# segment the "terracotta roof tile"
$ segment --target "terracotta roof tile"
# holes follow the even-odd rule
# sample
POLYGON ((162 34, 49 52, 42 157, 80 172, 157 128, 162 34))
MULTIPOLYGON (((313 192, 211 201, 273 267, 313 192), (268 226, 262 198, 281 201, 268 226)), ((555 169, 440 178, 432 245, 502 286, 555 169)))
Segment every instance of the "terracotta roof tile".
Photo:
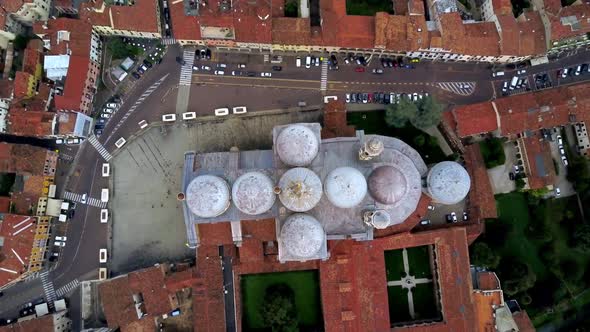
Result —
POLYGON ((242 235, 262 241, 276 241, 276 228, 274 219, 264 219, 266 220, 261 220, 241 221, 242 235))
POLYGON ((535 332, 536 330, 533 325, 526 311, 520 311, 513 314, 513 318, 515 322, 518 327, 520 332, 535 332))
POLYGON ((201 39, 200 26, 196 17, 192 16, 188 16, 184 14, 184 2, 169 2, 170 13, 171 19, 171 27, 174 34, 174 38, 178 40, 197 40, 201 39))
POLYGON ((27 271, 29 261, 33 244, 36 228, 36 218, 24 215, 4 214, 0 219, 0 235, 3 239, 3 244, 0 250, 2 257, 0 264, 0 285, 2 286, 18 278, 23 273, 27 271))
POLYGON ((25 98, 30 97, 29 92, 29 86, 30 82, 35 80, 32 75, 26 72, 22 71, 17 71, 15 76, 14 83, 14 98, 25 98))
POLYGON ((10 208, 10 197, 2 196, 0 196, 0 213, 8 213, 10 208))
POLYGON ((406 232, 408 232, 416 226, 426 215, 428 206, 432 201, 430 197, 425 194, 422 194, 419 201, 416 209, 403 223, 388 227, 384 229, 374 229, 374 237, 377 238, 385 237, 406 232))
POLYGON ((484 272, 477 272, 477 276, 476 274, 478 285, 478 289, 481 290, 497 290, 501 288, 500 285, 499 281, 495 273, 493 272, 486 271, 484 272))
POLYGON ((14 173, 26 175, 43 175, 44 163, 48 153, 48 151, 43 148, 22 144, 13 144, 2 142, 0 142, 0 173, 14 173))
MULTIPOLYGON (((423 15, 425 14, 424 3, 423 1, 417 0, 410 0, 408 3, 408 14, 411 15, 423 15)), ((401 13, 400 13, 395 12, 399 15, 401 15, 401 13)))
POLYGON ((376 14, 375 19, 375 47, 384 48, 392 50, 399 50, 414 51, 422 48, 428 48, 429 34, 424 17, 420 15, 411 16, 391 15, 381 12, 376 14))
POLYGON ((590 17, 590 3, 584 2, 579 2, 566 7, 561 8, 555 12, 555 15, 550 15, 551 33, 551 41, 556 41, 576 36, 580 36, 590 32, 590 23, 587 18, 590 17))
POLYGON ((218 223, 202 224, 198 224, 197 227, 200 240, 202 245, 214 245, 233 244, 230 222, 220 222, 218 223))
POLYGON ((91 62, 88 57, 80 56, 71 56, 68 68, 68 74, 66 78, 63 94, 55 96, 55 108, 58 110, 75 110, 75 111, 83 109, 82 105, 82 101, 85 97, 84 92, 88 73, 91 62))
POLYGON ((512 9, 512 5, 510 0, 492 0, 492 4, 494 12, 497 15, 513 15, 512 9))
POLYGON ((288 45, 302 45, 309 44, 311 35, 310 22, 309 18, 295 18, 281 17, 272 19, 272 40, 274 43, 288 45))
POLYGON ((91 48, 92 25, 83 20, 66 18, 61 18, 49 20, 45 23, 41 22, 36 23, 33 28, 35 33, 43 36, 43 39, 49 39, 50 43, 50 47, 46 54, 55 55, 66 55, 69 51, 72 56, 78 56, 89 57, 91 48), (58 39, 58 31, 66 31, 70 33, 66 41, 58 39))
POLYGON ((0 81, 0 98, 10 98, 13 92, 14 82, 7 79, 3 79, 1 80, 0 81))
POLYGON ((472 219, 480 222, 484 219, 491 218, 497 218, 497 209, 491 182, 480 149, 479 144, 473 144, 465 147, 464 160, 465 158, 465 166, 471 178, 471 188, 469 194, 469 211, 472 219))
POLYGON ((525 164, 528 162, 527 178, 530 189, 538 189, 543 188, 549 185, 553 185, 555 181, 555 169, 549 144, 547 141, 540 141, 540 137, 528 137, 523 139, 524 147, 526 154, 526 159, 525 164))
POLYGON ((457 134, 461 137, 466 137, 491 132, 498 129, 498 119, 491 103, 489 102, 483 102, 481 103, 473 104, 455 107, 452 112, 457 125, 457 134))
POLYGON ((90 2, 82 3, 80 7, 80 18, 94 25, 107 26, 117 30, 124 30, 148 33, 160 33, 159 20, 157 15, 159 12, 157 8, 158 2, 150 0, 135 0, 133 6, 104 5, 103 0, 99 0, 94 3, 90 2), (143 13, 143 15, 138 15, 138 13, 143 13))
POLYGON ((356 134, 356 130, 354 126, 349 126, 347 123, 347 111, 344 102, 339 100, 340 101, 331 101, 323 107, 323 126, 321 134, 324 139, 328 138, 343 137, 354 137, 356 134))
POLYGON ((477 320, 478 331, 486 332, 489 331, 497 331, 496 327, 495 316, 495 308, 502 305, 504 303, 502 297, 502 292, 490 292, 486 293, 480 292, 474 292, 473 297, 475 305, 475 309, 477 320))
POLYGON ((28 332, 32 331, 39 332, 53 332, 55 327, 54 326, 54 319, 53 315, 47 315, 41 317, 23 321, 19 322, 9 325, 0 327, 0 332, 28 332))
MULTIPOLYGON (((217 245, 205 245, 201 244, 197 251, 197 257, 196 268, 199 279, 196 286, 193 290, 193 309, 194 331, 199 332, 221 332, 226 331, 224 310, 223 285, 223 278, 217 245)), ((234 293, 239 297, 239 290, 234 293)), ((235 304, 238 305, 238 299, 235 304)))
POLYGON ((539 12, 535 11, 530 11, 523 14, 517 19, 518 31, 520 35, 519 55, 536 55, 545 54, 547 49, 544 25, 539 12))
POLYGON ((6 10, 7 13, 14 13, 18 11, 26 1, 20 0, 6 0, 1 3, 0 7, 1 7, 6 10))
POLYGON ((9 120, 8 133, 20 136, 32 136, 41 137, 53 134, 52 129, 52 124, 55 114, 50 112, 28 111, 25 109, 12 107, 9 111, 9 120))
POLYGON ((453 12, 449 13, 444 13, 440 15, 440 19, 442 42, 443 48, 459 54, 477 55, 496 56, 500 54, 498 33, 494 23, 490 22, 481 22, 464 24, 458 12, 453 12))

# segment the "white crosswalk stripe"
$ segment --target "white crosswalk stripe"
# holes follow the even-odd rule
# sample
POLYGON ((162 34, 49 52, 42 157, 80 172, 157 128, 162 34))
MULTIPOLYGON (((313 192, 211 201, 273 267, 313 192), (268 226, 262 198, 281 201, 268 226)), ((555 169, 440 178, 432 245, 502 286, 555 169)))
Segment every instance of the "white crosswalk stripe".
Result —
MULTIPOLYGON (((63 197, 61 198, 71 201, 82 204, 82 194, 75 193, 67 191, 65 191, 63 197)), ((87 197, 86 204, 92 206, 100 208, 106 208, 107 204, 106 202, 103 202, 98 199, 91 197, 87 197)))
POLYGON ((183 59, 185 64, 182 66, 180 75, 180 79, 179 84, 181 85, 185 85, 189 86, 191 85, 192 77, 192 69, 194 62, 194 56, 195 54, 193 50, 185 50, 183 54, 183 59))
POLYGON ((328 63, 329 62, 325 61, 322 63, 321 70, 321 88, 320 86, 321 91, 326 91, 327 87, 328 69, 328 63))
POLYGON ((61 298, 72 291, 76 288, 77 288, 80 283, 78 279, 74 279, 67 284, 57 290, 56 293, 57 298, 61 298))
POLYGON ((270 61, 270 57, 269 54, 264 54, 263 57, 264 57, 263 59, 265 63, 269 62, 270 61))
POLYGON ((171 45, 176 44, 176 40, 173 38, 162 38, 162 43, 165 45, 171 45))
POLYGON ((49 272, 45 271, 40 273, 44 292, 46 300, 50 308, 54 307, 53 306, 53 303, 56 299, 56 293, 53 284, 48 278, 48 273, 49 272))
POLYGON ((438 87, 444 90, 460 95, 464 96, 468 96, 472 94, 475 90, 476 84, 475 82, 439 82, 441 83, 437 83, 438 87))
POLYGON ((94 135, 90 135, 92 136, 89 136, 88 140, 91 144, 107 162, 111 160, 112 156, 106 149, 98 140, 94 135))

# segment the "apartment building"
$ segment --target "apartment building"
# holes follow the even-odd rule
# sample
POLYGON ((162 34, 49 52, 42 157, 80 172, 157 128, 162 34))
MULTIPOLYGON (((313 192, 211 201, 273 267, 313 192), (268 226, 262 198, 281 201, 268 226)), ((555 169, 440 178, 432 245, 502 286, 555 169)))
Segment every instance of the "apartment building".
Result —
POLYGON ((117 1, 112 5, 108 5, 102 0, 91 0, 80 5, 79 15, 82 20, 87 22, 92 25, 94 32, 101 36, 121 36, 147 38, 161 38, 160 10, 159 9, 158 0, 131 0, 117 1))

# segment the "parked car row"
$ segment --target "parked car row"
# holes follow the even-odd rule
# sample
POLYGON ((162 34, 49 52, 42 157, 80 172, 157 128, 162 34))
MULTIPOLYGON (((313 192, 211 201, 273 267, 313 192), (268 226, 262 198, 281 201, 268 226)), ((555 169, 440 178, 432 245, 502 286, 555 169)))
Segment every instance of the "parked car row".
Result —
POLYGON ((563 166, 568 166, 568 162, 565 150, 563 145, 563 141, 561 135, 557 135, 557 141, 558 147, 562 162, 565 165, 563 166))
POLYGON ((372 93, 347 93, 345 96, 346 103, 378 103, 385 104, 398 103, 403 97, 415 102, 429 95, 427 92, 421 93, 413 92, 415 93, 407 93, 381 92, 376 92, 372 93))
POLYGON ((99 115, 98 119, 96 120, 94 129, 94 133, 97 138, 102 135, 107 121, 116 113, 120 106, 120 99, 115 95, 109 102, 105 104, 99 115))
POLYGON ((151 67, 152 69, 153 65, 148 59, 144 59, 140 66, 132 73, 132 76, 137 79, 140 79, 144 73, 145 74, 151 67))
POLYGON ((587 64, 581 64, 577 66, 557 70, 557 75, 561 77, 563 79, 574 76, 586 75, 586 74, 590 73, 590 66, 587 64))
MULTIPOLYGON (((446 219, 447 223, 456 223, 458 222, 458 218, 456 213, 455 212, 451 212, 451 213, 446 215, 446 219)), ((467 212, 463 212, 462 216, 462 220, 464 221, 468 221, 468 216, 467 212)))
POLYGON ((163 0, 163 8, 165 35, 167 37, 171 37, 170 20, 170 15, 169 11, 168 4, 167 0, 163 0))

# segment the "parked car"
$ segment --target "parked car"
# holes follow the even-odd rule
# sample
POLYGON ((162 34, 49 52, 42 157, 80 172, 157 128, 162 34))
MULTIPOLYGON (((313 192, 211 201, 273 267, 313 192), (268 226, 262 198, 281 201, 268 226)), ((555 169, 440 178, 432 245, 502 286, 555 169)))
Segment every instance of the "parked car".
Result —
POLYGON ((216 75, 224 75, 225 73, 225 72, 221 70, 217 70, 213 73, 216 75))
POLYGON ((141 75, 139 73, 135 72, 133 72, 132 75, 134 78, 139 79, 141 78, 141 75))
POLYGON ((206 49, 206 59, 211 59, 211 51, 210 49, 206 49))
POLYGON ((261 77, 270 77, 273 75, 269 72, 262 72, 261 75, 261 77))
POLYGON ((272 66, 272 70, 277 71, 282 71, 282 67, 280 66, 272 66))
POLYGON ((143 62, 146 67, 147 65, 147 68, 150 68, 154 65, 151 62, 146 59, 144 59, 143 62))
POLYGON ((202 65, 201 68, 202 70, 206 71, 210 71, 211 69, 212 68, 206 65, 202 65))
POLYGON ((427 226, 431 224, 431 221, 428 219, 424 219, 426 220, 421 220, 420 223, 421 226, 427 226))
POLYGON ((114 109, 118 108, 119 105, 116 103, 108 103, 107 102, 106 107, 114 109))
POLYGON ((232 76, 242 76, 243 72, 238 70, 234 71, 231 72, 232 76))
POLYGON ((561 194, 560 188, 558 187, 556 187, 555 190, 555 194, 556 196, 560 196, 561 194))
POLYGON ((100 117, 102 118, 109 119, 111 116, 111 114, 105 113, 101 113, 100 117))
POLYGON ((223 63, 218 63, 217 66, 217 68, 227 68, 227 65, 223 63))
POLYGON ((256 76, 256 72, 250 71, 248 71, 247 74, 248 77, 252 77, 256 76))
POLYGON ((346 93, 345 97, 346 103, 350 103, 351 101, 351 95, 348 93, 346 93))
POLYGON ((361 67, 356 67, 355 70, 355 72, 365 72, 365 68, 361 67))
POLYGON ((383 69, 374 69, 371 71, 375 74, 383 74, 384 70, 383 72, 383 69))
POLYGON ((451 212, 451 216, 453 223, 456 223, 458 221, 457 216, 455 212, 451 212))
POLYGON ((238 64, 237 67, 240 68, 246 68, 246 64, 238 64))
POLYGON ((468 221, 468 216, 467 212, 464 211, 463 214, 463 221, 468 221))

